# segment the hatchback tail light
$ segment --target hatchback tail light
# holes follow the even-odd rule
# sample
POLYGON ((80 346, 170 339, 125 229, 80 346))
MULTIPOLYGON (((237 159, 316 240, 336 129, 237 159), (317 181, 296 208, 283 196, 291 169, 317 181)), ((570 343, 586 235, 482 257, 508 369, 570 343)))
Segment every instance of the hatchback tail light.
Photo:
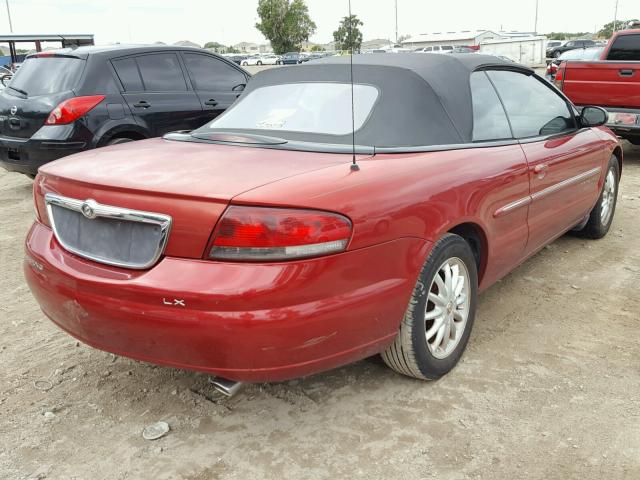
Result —
POLYGON ((103 95, 95 95, 93 96, 81 96, 68 99, 62 102, 51 111, 45 123, 47 125, 58 125, 71 123, 84 115, 100 103, 106 97, 103 95))
POLYGON ((278 261, 320 256, 344 251, 351 237, 352 225, 349 219, 339 214, 310 210, 240 206, 231 206, 226 211, 217 226, 208 250, 208 258, 212 259, 242 261, 278 261))

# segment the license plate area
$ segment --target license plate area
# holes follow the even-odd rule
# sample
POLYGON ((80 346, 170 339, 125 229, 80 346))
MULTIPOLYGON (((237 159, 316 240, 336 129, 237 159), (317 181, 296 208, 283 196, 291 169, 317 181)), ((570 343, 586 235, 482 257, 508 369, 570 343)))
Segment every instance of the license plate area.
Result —
POLYGON ((90 199, 82 201, 53 194, 45 194, 45 201, 50 222, 56 238, 63 248, 77 255, 100 263, 134 269, 145 269, 154 265, 162 254, 166 245, 172 221, 170 216, 154 213, 128 209, 102 204, 90 199))
POLYGON ((19 161, 21 158, 21 154, 19 149, 15 148, 7 148, 7 159, 10 160, 19 161))

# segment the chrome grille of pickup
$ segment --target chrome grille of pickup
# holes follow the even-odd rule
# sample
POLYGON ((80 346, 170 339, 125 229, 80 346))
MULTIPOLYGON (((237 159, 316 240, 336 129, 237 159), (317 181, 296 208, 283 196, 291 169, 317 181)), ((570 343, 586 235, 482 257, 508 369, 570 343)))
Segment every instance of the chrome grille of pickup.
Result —
POLYGON ((97 262, 126 268, 139 269, 149 268, 157 262, 166 245, 171 225, 171 216, 99 204, 93 200, 79 200, 48 193, 44 196, 49 218, 55 237, 65 249, 77 255, 97 262))

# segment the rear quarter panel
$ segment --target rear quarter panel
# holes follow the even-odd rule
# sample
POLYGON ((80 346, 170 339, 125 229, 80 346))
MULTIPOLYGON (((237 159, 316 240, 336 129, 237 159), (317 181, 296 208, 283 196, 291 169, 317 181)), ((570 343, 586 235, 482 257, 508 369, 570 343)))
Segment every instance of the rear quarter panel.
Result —
POLYGON ((257 188, 234 197, 232 202, 238 204, 293 206, 335 211, 349 216, 354 223, 354 234, 348 249, 352 250, 407 237, 417 237, 433 242, 458 224, 469 222, 476 224, 483 233, 487 247, 486 259, 481 268, 482 288, 488 286, 511 269, 521 260, 527 238, 526 207, 516 209, 508 215, 497 217, 493 215, 499 208, 529 194, 527 165, 521 148, 517 145, 499 147, 455 150, 438 152, 402 154, 384 154, 359 161, 360 170, 354 171, 347 165, 339 165, 257 188))

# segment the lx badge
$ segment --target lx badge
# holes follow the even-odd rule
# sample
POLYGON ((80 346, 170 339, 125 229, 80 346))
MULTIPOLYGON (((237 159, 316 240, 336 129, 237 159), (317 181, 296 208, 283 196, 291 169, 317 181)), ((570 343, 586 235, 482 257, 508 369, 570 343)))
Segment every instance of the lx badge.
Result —
POLYGON ((163 303, 166 305, 179 306, 186 307, 185 302, 184 300, 180 299, 173 299, 173 301, 163 298, 163 303))

